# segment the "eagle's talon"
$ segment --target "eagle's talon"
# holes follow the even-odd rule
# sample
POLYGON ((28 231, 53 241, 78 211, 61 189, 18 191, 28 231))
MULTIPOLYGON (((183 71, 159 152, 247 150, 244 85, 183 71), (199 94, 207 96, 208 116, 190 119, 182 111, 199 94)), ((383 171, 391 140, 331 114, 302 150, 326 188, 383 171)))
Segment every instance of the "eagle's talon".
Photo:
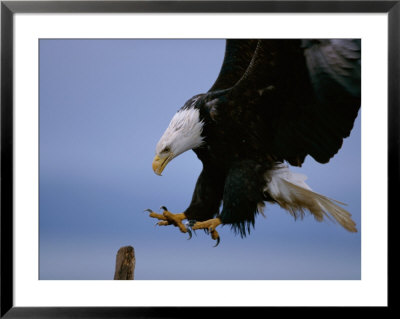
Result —
POLYGON ((220 241, 220 237, 219 237, 215 240, 217 241, 215 245, 212 247, 217 247, 219 245, 220 241))
POLYGON ((192 231, 188 228, 186 228, 188 235, 189 233, 189 238, 186 240, 190 240, 192 237, 192 231))
MULTIPOLYGON (((164 206, 159 207, 164 210, 162 214, 158 214, 154 212, 150 209, 146 209, 145 211, 150 212, 149 217, 158 219, 160 221, 155 224, 159 226, 164 226, 173 225, 179 228, 181 232, 185 233, 189 231, 188 230, 182 223, 182 221, 187 218, 186 217, 183 213, 179 214, 173 214, 167 210, 168 209, 164 206)), ((192 236, 189 233, 190 237, 192 236)))
POLYGON ((219 239, 219 235, 217 231, 215 230, 211 232, 211 238, 214 240, 219 239))
POLYGON ((219 218, 213 218, 215 219, 211 219, 204 221, 195 223, 192 228, 194 230, 199 229, 203 229, 207 235, 211 233, 211 237, 213 240, 217 240, 216 246, 218 246, 220 240, 218 232, 216 231, 216 227, 223 223, 221 221, 219 218))
POLYGON ((187 222, 186 225, 187 227, 185 228, 189 231, 190 231, 191 234, 195 234, 197 236, 196 230, 191 227, 194 225, 195 221, 192 220, 192 221, 187 222))

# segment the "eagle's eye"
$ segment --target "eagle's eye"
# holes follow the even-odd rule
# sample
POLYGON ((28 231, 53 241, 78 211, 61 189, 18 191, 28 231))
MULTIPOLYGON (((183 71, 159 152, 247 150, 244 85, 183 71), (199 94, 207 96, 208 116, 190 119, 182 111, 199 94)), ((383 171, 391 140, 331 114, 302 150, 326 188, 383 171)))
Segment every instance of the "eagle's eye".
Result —
POLYGON ((170 147, 166 146, 168 147, 166 147, 160 152, 162 153, 166 153, 170 152, 170 147))

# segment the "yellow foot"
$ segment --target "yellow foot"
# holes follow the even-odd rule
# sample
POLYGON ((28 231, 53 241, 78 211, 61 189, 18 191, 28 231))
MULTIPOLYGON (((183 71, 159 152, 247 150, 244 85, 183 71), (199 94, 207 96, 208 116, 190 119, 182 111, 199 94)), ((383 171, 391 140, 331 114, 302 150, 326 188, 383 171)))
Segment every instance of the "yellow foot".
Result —
POLYGON ((188 232, 191 238, 191 233, 190 231, 182 222, 186 217, 184 213, 177 214, 173 214, 167 210, 168 209, 164 206, 160 206, 162 207, 160 208, 164 210, 162 214, 158 214, 149 209, 144 210, 150 212, 149 216, 156 219, 160 220, 156 225, 162 226, 173 225, 179 228, 181 232, 185 233, 188 232))
POLYGON ((222 223, 220 219, 218 218, 213 218, 215 219, 211 219, 201 222, 197 222, 193 225, 192 229, 194 230, 199 229, 204 229, 208 230, 211 234, 211 237, 212 239, 217 241, 216 245, 214 247, 218 246, 218 245, 220 242, 220 238, 218 232, 216 231, 216 227, 220 225, 222 223))

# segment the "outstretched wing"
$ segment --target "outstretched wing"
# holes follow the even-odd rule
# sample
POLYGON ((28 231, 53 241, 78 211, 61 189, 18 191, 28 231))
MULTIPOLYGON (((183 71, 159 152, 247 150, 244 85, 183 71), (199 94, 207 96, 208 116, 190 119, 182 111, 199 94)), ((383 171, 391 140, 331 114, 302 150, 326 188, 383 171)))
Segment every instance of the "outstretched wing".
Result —
POLYGON ((213 91, 222 90, 230 88, 236 84, 248 67, 251 60, 253 56, 255 48, 256 48, 257 40, 229 39, 226 42, 224 58, 219 75, 218 75, 217 79, 209 91, 213 91))
POLYGON ((280 161, 287 160, 290 164, 300 166, 307 155, 324 164, 340 150, 343 139, 349 135, 361 103, 360 91, 361 85, 361 40, 345 39, 331 39, 329 40, 259 40, 250 64, 237 84, 223 97, 230 102, 220 106, 231 121, 241 123, 260 144, 273 158, 280 161))

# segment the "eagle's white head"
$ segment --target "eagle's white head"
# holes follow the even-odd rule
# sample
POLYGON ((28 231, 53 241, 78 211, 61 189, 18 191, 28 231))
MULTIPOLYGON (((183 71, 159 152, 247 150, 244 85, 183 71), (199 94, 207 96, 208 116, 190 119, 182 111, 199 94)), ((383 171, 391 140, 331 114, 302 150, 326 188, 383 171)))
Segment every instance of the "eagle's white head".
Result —
POLYGON ((154 171, 157 175, 160 175, 166 166, 171 160, 187 150, 199 147, 203 142, 203 138, 201 135, 204 123, 200 118, 200 114, 199 110, 193 107, 181 109, 175 114, 166 130, 157 144, 156 149, 156 154, 154 158, 152 166, 154 171))

